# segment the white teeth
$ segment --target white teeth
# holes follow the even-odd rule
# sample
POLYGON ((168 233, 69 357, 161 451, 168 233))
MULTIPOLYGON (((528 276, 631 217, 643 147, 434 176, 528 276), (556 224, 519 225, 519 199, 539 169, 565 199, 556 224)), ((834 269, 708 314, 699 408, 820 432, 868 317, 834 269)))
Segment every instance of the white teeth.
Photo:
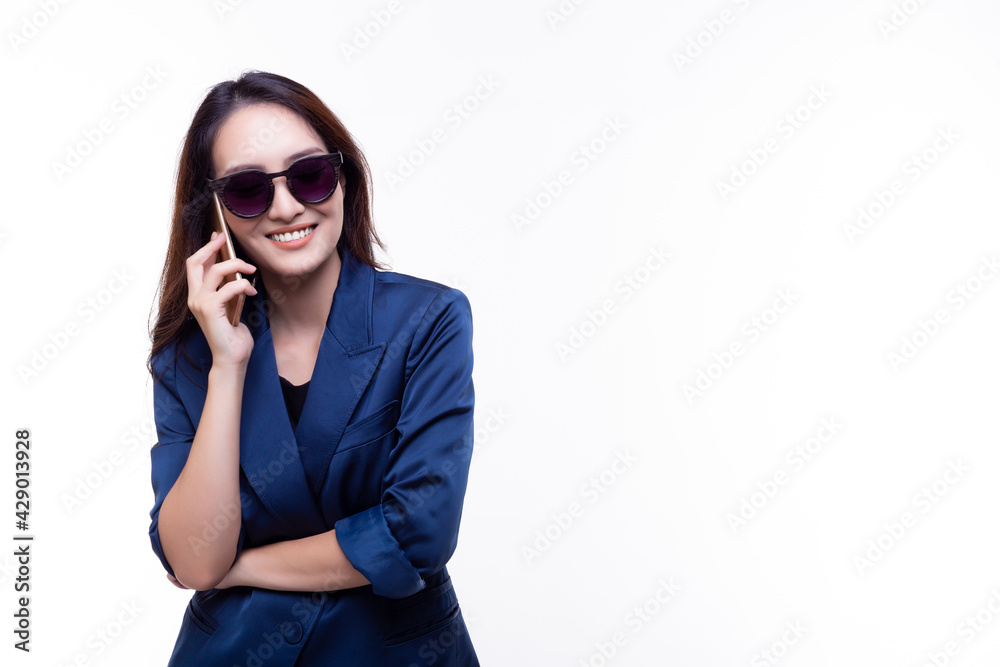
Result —
POLYGON ((312 233, 315 227, 310 227, 303 230, 298 230, 294 232, 290 233, 274 234, 268 235, 268 238, 280 242, 285 242, 300 239, 312 233))

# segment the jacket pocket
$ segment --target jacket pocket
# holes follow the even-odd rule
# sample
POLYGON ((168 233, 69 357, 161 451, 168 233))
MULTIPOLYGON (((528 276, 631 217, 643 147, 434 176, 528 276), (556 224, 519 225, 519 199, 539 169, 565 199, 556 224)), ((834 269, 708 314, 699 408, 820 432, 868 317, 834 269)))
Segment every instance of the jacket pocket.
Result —
POLYGON ((380 439, 393 431, 398 420, 400 411, 400 404, 398 400, 393 400, 372 414, 356 423, 348 425, 343 432, 335 452, 337 454, 369 444, 380 439))
POLYGON ((398 435, 395 428, 400 413, 399 400, 393 400, 362 420, 346 428, 334 452, 321 494, 325 500, 324 507, 328 516, 349 516, 381 503, 382 481, 389 456, 397 440, 398 435))
POLYGON ((388 631, 384 639, 386 646, 392 646, 412 641, 445 631, 461 614, 450 576, 442 582, 406 598, 391 601, 389 608, 389 624, 388 631))
POLYGON ((216 620, 207 608, 208 602, 220 592, 220 589, 210 589, 206 591, 196 591, 189 602, 187 611, 192 621, 197 627, 208 635, 213 635, 219 625, 216 620))

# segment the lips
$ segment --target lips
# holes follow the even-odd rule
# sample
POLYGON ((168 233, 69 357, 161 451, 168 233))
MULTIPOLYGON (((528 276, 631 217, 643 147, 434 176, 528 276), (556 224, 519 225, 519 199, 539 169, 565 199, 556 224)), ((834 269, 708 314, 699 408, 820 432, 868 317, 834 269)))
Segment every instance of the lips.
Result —
POLYGON ((311 225, 309 226, 290 231, 268 234, 267 237, 273 241, 281 243, 284 243, 304 238, 312 233, 317 225, 311 225))

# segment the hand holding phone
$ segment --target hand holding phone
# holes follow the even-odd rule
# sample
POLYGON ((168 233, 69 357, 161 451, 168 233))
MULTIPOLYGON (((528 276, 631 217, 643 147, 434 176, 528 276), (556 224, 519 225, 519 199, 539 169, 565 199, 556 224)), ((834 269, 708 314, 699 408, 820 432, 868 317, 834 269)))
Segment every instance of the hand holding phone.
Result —
MULTIPOLYGON (((213 217, 215 231, 224 236, 225 241, 219 252, 217 261, 224 261, 236 257, 234 247, 228 226, 225 221, 221 202, 217 193, 213 193, 215 213, 213 217)), ((246 295, 242 292, 226 303, 226 310, 227 318, 233 326, 238 326, 246 295)), ((224 276, 221 287, 234 280, 242 280, 240 271, 224 276)))

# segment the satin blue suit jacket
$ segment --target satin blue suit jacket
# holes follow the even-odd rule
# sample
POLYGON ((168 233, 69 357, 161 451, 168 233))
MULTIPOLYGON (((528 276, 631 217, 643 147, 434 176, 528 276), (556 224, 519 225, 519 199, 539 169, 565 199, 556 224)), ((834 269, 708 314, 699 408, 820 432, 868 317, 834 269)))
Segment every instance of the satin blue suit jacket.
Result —
MULTIPOLYGON (((246 374, 240 428, 240 508, 221 508, 215 521, 241 520, 238 550, 333 530, 347 558, 372 584, 363 587, 329 592, 288 592, 248 587, 195 591, 184 614, 169 665, 402 665, 479 665, 446 566, 456 547, 473 441, 472 322, 469 300, 460 290, 403 274, 374 270, 341 247, 342 269, 299 423, 293 434, 279 381, 263 292, 247 300, 242 317, 255 341, 246 374), (317 495, 308 486, 298 448, 308 448, 321 465, 317 495)), ((155 497, 149 532, 153 549, 167 571, 173 573, 160 544, 157 519, 161 504, 185 465, 205 401, 211 352, 200 329, 183 345, 168 346, 153 358, 155 422, 158 440, 151 451, 152 484, 155 497)), ((201 539, 211 541, 213 528, 207 525, 201 539)))

